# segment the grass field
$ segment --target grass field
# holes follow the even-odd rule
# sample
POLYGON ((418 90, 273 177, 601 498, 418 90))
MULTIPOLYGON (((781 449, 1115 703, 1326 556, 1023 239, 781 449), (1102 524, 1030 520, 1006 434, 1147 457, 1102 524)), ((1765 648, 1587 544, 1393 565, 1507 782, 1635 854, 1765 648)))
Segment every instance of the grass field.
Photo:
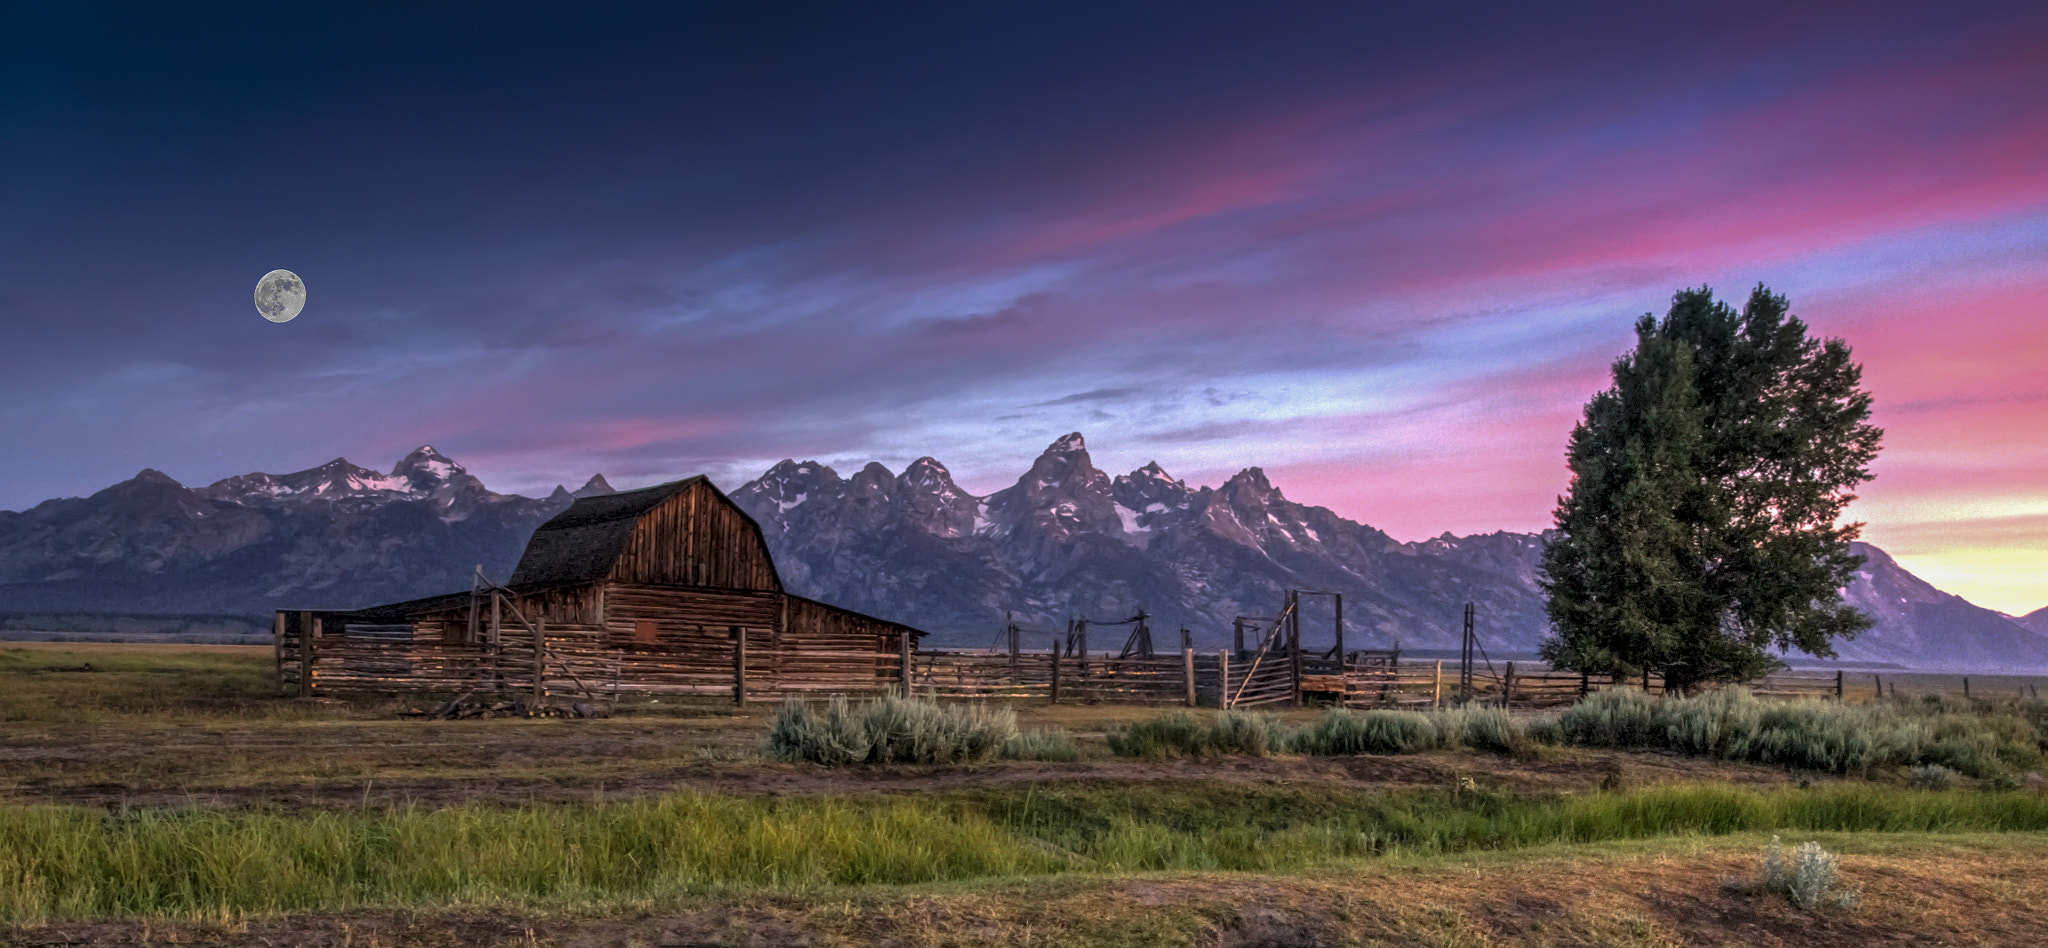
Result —
MULTIPOLYGON (((840 767, 777 761, 766 753, 773 708, 643 703, 609 719, 427 721, 399 717, 406 702, 295 701, 270 696, 269 649, 13 643, 0 650, 0 945, 112 944, 549 945, 1607 945, 2042 944, 2048 931, 2034 907, 2047 897, 2048 799, 2038 783, 1958 777, 1949 789, 1914 789, 1906 768, 1842 774, 1649 750, 1537 742, 1472 751, 1496 721, 1405 754, 1301 753, 1271 737, 1330 730, 1322 711, 1287 711, 1198 755, 1111 752, 1160 726, 1164 709, 1121 706, 1017 706, 1019 728, 1069 737, 1079 759, 840 767), (1807 911, 1743 887, 1773 836, 1826 846, 1860 906, 1807 911)), ((1937 712, 1952 731, 1980 714, 1951 699, 1937 712)), ((2029 718, 2006 706, 1993 715, 2012 740, 2029 718)))

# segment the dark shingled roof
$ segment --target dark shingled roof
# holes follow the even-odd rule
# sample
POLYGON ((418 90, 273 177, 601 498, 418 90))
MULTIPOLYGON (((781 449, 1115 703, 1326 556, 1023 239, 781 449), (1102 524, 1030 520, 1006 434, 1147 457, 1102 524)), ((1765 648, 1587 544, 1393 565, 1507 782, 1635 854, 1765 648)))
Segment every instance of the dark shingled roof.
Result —
POLYGON ((609 574, 640 517, 697 482, 709 482, 703 475, 642 489, 578 498, 568 509, 540 526, 530 539, 508 585, 515 588, 558 585, 600 580, 609 574))
POLYGON ((344 622, 355 620, 373 622, 381 620, 407 621, 420 614, 467 607, 472 596, 469 591, 431 596, 395 603, 374 606, 363 609, 344 612, 330 612, 330 616, 338 617, 344 622))

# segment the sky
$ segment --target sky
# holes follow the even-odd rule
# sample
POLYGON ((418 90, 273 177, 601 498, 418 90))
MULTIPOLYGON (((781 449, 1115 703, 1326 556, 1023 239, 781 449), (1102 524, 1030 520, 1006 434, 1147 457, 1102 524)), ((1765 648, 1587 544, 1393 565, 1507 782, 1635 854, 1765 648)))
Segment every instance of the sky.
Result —
POLYGON ((239 473, 300 471, 339 456, 379 469, 430 443, 499 491, 538 495, 599 473, 625 488, 705 473, 731 491, 783 458, 893 469, 932 455, 978 495, 1009 485, 1057 437, 1081 430, 1097 465, 1114 475, 1153 461, 1196 486, 1260 465, 1287 495, 1407 538, 1545 528, 1567 483, 1565 439, 1644 315, 1697 285, 1738 303, 1760 282, 1787 297, 1814 334, 1850 344, 1886 440, 1851 512, 1868 538, 1940 588, 2015 615, 2048 606, 2048 24, 2043 3, 1400 4, 1344 3, 751 3, 630 6, 271 4, 197 14, 160 5, 14 2, 0 9, 0 510, 91 493, 153 467, 193 487, 239 473), (256 280, 280 267, 305 279, 305 312, 275 325, 253 309, 256 280))

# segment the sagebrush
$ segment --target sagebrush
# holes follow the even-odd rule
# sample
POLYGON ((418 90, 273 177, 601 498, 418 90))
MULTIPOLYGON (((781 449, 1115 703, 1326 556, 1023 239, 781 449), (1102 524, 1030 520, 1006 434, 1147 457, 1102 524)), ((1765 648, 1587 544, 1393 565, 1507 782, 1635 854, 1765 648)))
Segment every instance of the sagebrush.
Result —
POLYGON ((1952 711, 1941 705, 1923 707, 1890 703, 1854 704, 1811 700, 1763 701, 1738 686, 1682 697, 1656 697, 1629 688, 1599 691, 1565 711, 1551 728, 1562 742, 1587 746, 1665 748, 1693 755, 1748 761, 1843 774, 1866 774, 1878 768, 1938 765, 1978 779, 2016 772, 2041 763, 2043 741, 2048 738, 2025 714, 2003 710, 1952 711))
POLYGON ((776 711, 767 741, 768 752, 777 759, 836 765, 884 763, 951 763, 984 761, 997 755, 1018 733, 1014 711, 1004 708, 989 708, 977 705, 948 705, 890 696, 856 704, 835 697, 822 706, 789 700, 776 711))
POLYGON ((1805 842, 1788 856, 1779 838, 1775 835, 1761 857, 1757 879, 1751 885, 1724 879, 1724 888, 1734 892, 1766 894, 1784 898, 1795 907, 1805 910, 1827 907, 1854 909, 1860 904, 1860 892, 1841 886, 1836 856, 1815 842, 1805 842))

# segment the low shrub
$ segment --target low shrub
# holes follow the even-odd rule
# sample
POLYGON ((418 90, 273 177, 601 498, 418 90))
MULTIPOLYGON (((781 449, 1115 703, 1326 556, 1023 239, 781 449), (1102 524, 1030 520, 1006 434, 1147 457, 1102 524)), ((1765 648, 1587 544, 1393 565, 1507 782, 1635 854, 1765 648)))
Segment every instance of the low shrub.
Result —
POLYGON ((1317 755, 1416 753, 1445 747, 1448 742, 1446 732, 1432 716, 1412 711, 1380 710, 1356 711, 1333 708, 1315 723, 1293 735, 1290 745, 1298 753, 1317 755))
POLYGON ((1944 790, 1952 788, 1959 773, 1941 764, 1926 764, 1911 769, 1908 774, 1908 784, 1916 789, 1935 790, 1944 790))
POLYGON ((1856 890, 1840 887, 1836 857, 1815 842, 1804 843, 1788 857, 1778 837, 1774 836, 1771 845, 1763 852, 1757 880, 1748 886, 1728 879, 1723 881, 1724 888, 1731 891, 1772 895, 1784 898, 1798 909, 1809 910, 1826 906, 1854 909, 1859 905, 1860 895, 1856 890))
POLYGON ((769 753, 778 759, 836 765, 875 763, 949 763, 983 761, 995 756, 1017 733, 1014 711, 973 706, 944 706, 928 701, 887 697, 855 705, 836 697, 821 707, 792 700, 784 703, 776 712, 767 742, 769 753))
POLYGON ((1474 749, 1519 756, 1531 753, 1536 739, 1502 707, 1466 705, 1430 713, 1449 742, 1474 749))
POLYGON ((1979 779, 2027 767, 2042 760, 2039 733, 2025 716, 2012 712, 1965 712, 1937 702, 1925 705, 1853 704, 1809 700, 1763 701, 1737 686, 1693 696, 1658 698, 1629 689, 1598 692, 1563 713, 1549 731, 1568 743, 1590 746, 1667 748, 1694 755, 1757 762, 1836 773, 1866 773, 1876 768, 1936 764, 1979 779))
POLYGON ((1105 736, 1109 749, 1118 756, 1144 757, 1199 756, 1207 750, 1207 727, 1190 712, 1176 711, 1113 729, 1105 736))
POLYGON ((1013 735, 1003 745, 998 756, 1004 759, 1055 762, 1071 762, 1080 760, 1082 756, 1080 748, 1066 732, 1055 729, 1033 729, 1013 735))
POLYGON ((1278 721, 1268 715, 1251 712, 1228 711, 1205 717, 1186 711, 1175 711, 1110 731, 1106 738, 1110 750, 1120 756, 1149 757, 1196 756, 1231 754, 1263 756, 1282 749, 1287 743, 1286 736, 1278 721))

